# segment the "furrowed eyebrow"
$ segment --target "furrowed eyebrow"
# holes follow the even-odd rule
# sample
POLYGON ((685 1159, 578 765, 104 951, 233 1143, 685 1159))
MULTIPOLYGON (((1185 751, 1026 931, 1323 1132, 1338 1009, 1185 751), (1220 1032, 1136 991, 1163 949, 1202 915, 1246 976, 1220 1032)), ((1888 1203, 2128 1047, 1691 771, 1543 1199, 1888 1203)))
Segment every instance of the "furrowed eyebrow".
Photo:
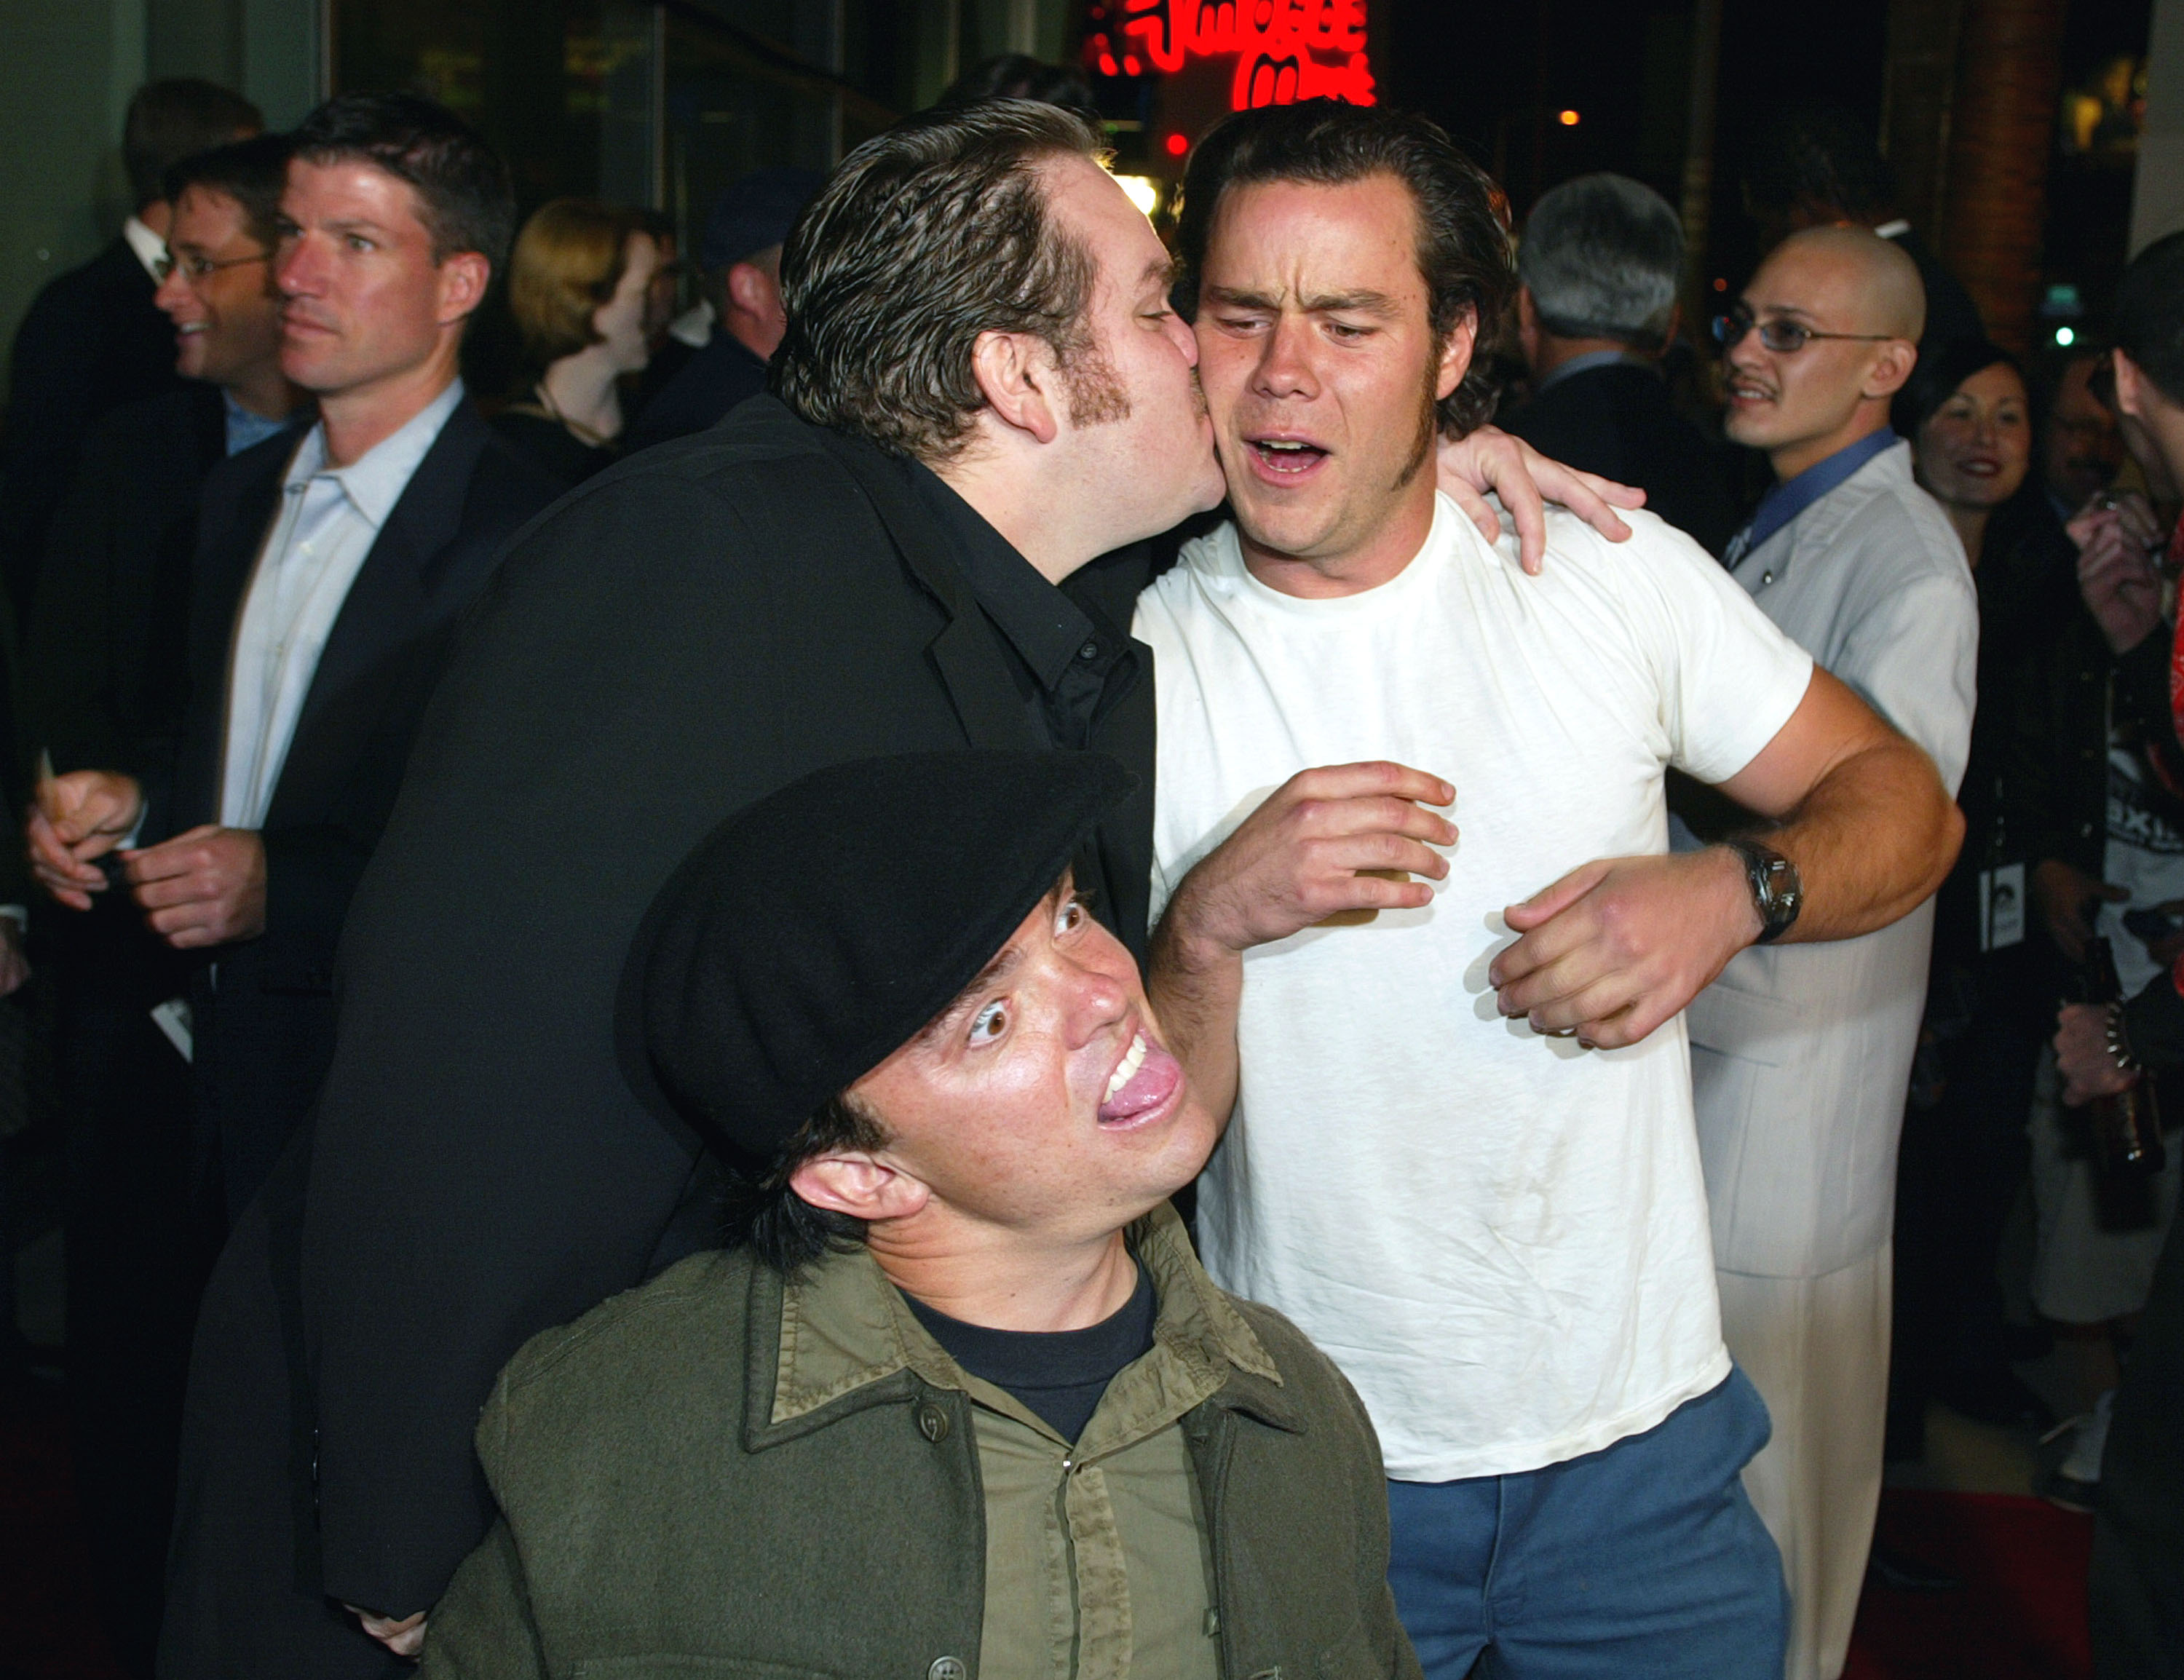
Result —
POLYGON ((1310 296, 1301 300, 1301 306, 1307 313, 1362 313, 1390 318, 1400 312, 1396 300, 1385 294, 1368 290, 1310 296))
MULTIPOLYGON (((1394 318, 1401 313, 1400 304, 1389 295, 1373 291, 1364 291, 1310 295, 1299 300, 1299 307, 1306 313, 1362 313, 1384 318, 1394 318)), ((1275 295, 1221 286, 1207 286, 1206 295, 1213 302, 1230 307, 1273 311, 1281 308, 1281 299, 1275 295)))

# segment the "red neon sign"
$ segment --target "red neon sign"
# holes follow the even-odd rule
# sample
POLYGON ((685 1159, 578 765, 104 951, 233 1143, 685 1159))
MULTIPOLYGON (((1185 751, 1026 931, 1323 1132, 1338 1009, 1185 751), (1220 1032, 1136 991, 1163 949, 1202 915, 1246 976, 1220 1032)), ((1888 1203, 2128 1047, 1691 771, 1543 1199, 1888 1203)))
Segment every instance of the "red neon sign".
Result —
MULTIPOLYGON (((1234 56, 1236 65, 1231 92, 1231 108, 1244 109, 1323 97, 1362 105, 1374 103, 1373 81, 1366 50, 1365 0, 1121 0, 1121 35, 1134 40, 1154 68, 1172 75, 1193 58, 1234 56)), ((1086 44, 1103 73, 1112 75, 1112 51, 1103 34, 1086 44)))

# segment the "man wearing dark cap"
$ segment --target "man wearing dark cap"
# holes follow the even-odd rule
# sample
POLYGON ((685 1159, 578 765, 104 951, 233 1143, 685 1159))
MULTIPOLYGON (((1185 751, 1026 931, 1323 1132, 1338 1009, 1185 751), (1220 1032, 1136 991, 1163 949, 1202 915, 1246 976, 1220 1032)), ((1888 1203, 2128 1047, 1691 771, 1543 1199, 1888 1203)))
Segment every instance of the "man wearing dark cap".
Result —
POLYGON ((676 1107, 722 1145, 732 1247, 694 1257, 520 1351, 487 1400, 476 1438, 503 1516, 434 1611, 423 1652, 427 1680, 677 1670, 875 1676, 1418 1675, 1386 1583, 1387 1515, 1373 1430, 1335 1367, 1279 1314, 1225 1295, 1206 1277, 1167 1199, 1202 1165, 1220 1128, 1165 1047, 1132 957, 1077 896, 1070 861, 1134 780, 1103 755, 965 751, 863 761, 817 772, 750 806, 701 845, 655 903, 624 980, 650 1069, 676 1107))
POLYGON ((710 339, 644 406, 629 425, 625 448, 632 451, 704 430, 766 387, 766 368, 787 328, 780 280, 783 246, 791 225, 825 181, 822 175, 808 170, 777 167, 748 175, 722 194, 710 210, 699 240, 699 259, 715 318, 710 339))

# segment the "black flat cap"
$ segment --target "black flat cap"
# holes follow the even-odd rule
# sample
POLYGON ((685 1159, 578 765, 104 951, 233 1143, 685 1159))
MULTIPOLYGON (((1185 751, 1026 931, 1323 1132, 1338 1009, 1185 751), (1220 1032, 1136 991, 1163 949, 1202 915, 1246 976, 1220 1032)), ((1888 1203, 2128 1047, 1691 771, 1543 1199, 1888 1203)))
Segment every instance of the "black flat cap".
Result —
POLYGON ((826 177, 815 170, 789 167, 764 169, 743 177, 725 190, 709 211, 699 242, 699 265, 707 273, 716 272, 784 241, 796 219, 824 183, 826 177))
POLYGON ((675 1106, 749 1155, 769 1159, 816 1110, 909 1041, 974 978, 1060 878, 1102 814, 1134 788, 1135 777, 1100 754, 961 751, 865 759, 817 771, 749 806, 705 840, 660 892, 632 950, 647 1060, 675 1106))

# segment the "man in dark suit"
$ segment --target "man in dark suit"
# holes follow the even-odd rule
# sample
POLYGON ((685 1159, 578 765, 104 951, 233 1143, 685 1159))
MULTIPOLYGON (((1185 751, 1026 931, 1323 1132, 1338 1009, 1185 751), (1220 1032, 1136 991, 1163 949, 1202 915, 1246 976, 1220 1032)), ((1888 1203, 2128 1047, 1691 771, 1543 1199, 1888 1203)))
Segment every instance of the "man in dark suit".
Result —
MULTIPOLYGON (((139 764, 148 743, 170 742, 187 698, 186 629, 200 490, 221 459, 281 429, 304 398, 281 372, 280 299, 270 275, 287 154, 285 140, 263 135, 195 156, 167 172, 169 265, 157 297, 175 331, 178 385, 102 416, 87 432, 75 480, 53 519, 24 650, 23 742, 58 770, 139 764)), ((108 893, 86 915, 40 905, 42 965, 57 990, 57 1064, 70 1141, 65 1201, 71 1457, 103 1626, 125 1666, 148 1675, 156 1646, 190 1328, 218 1229, 194 1188, 188 1065, 150 1013, 187 988, 189 960, 146 928, 134 903, 108 893)))
POLYGON ((808 170, 777 168, 758 171, 733 184, 712 207, 699 241, 699 261, 715 318, 710 337, 648 399, 632 420, 623 442, 626 453, 699 431, 715 424, 738 403, 765 391, 767 364, 787 328, 779 281, 783 244, 797 216, 821 186, 824 176, 808 170))
POLYGON ((504 168, 471 131, 431 101, 390 94, 329 101, 298 130, 281 203, 276 281, 283 298, 281 368, 319 401, 320 421, 300 439, 277 435, 215 468, 204 487, 191 595, 188 703, 173 749, 125 772, 80 770, 43 783, 30 827, 34 865, 61 903, 82 910, 107 880, 98 859, 120 846, 129 888, 151 928, 176 950, 217 952, 191 987, 191 1034, 199 1115, 210 1118, 229 1215, 248 1203, 313 1095, 332 1044, 332 953, 351 894, 387 819, 414 732, 458 616, 479 593, 504 537, 554 497, 554 484, 491 441, 455 371, 463 330, 506 248, 514 212, 504 168))
POLYGON ((20 617, 28 604, 50 519, 70 481, 86 429, 101 414, 171 386, 176 381, 173 329, 153 300, 171 209, 164 195, 163 177, 171 165, 198 152, 259 131, 265 125, 257 108, 237 94, 200 80, 178 79, 148 83, 131 97, 125 121, 123 154, 136 208, 120 234, 95 259, 49 281, 35 299, 14 336, 4 428, 0 426, 0 576, 20 617))
MULTIPOLYGON (((647 903, 694 843, 738 808, 815 768, 866 755, 975 745, 1104 749, 1150 772, 1155 720, 1146 656, 1125 626, 1153 557, 1144 542, 1222 493, 1192 376, 1195 342, 1167 306, 1168 256, 1094 157, 1096 136, 1056 108, 1000 104, 913 118, 854 154, 812 205, 785 254, 782 398, 755 398, 708 434, 625 461, 575 492, 512 548, 432 700, 398 808, 356 898, 343 950, 341 1041, 313 1122, 237 1227, 209 1288, 200 1331, 162 1671, 169 1677, 398 1673, 387 1652, 332 1619, 329 1603, 359 1606, 368 1631, 402 1650, 490 1516, 469 1439, 493 1373, 521 1341, 715 1240, 699 1133, 649 1088, 616 1036, 623 958, 647 903)), ((1083 848, 1075 870, 1134 951, 1145 943, 1150 776, 1083 848)), ((1357 800, 1355 826, 1385 822, 1385 805, 1357 800)))
POLYGON ((1542 195, 1529 217, 1519 254, 1518 331, 1533 378, 1533 397, 1503 422, 1510 431, 1558 460, 1646 490, 1649 509, 1689 534, 1718 558, 1741 521, 1730 491, 1726 454, 1674 409, 1658 369, 1658 357, 1674 332, 1685 242, 1675 212, 1652 190, 1620 175, 1600 174, 1575 179, 1542 195))
POLYGON ((57 899, 81 910, 106 882, 101 857, 119 848, 126 889, 166 944, 198 958, 187 994, 195 1111, 231 1215, 247 1204, 312 1100, 333 1044, 332 956, 350 897, 391 809, 415 730, 460 615, 477 598, 509 534, 554 498, 556 487, 501 445, 465 398, 456 370, 460 338, 513 231, 513 204, 504 167, 471 131, 430 101, 391 95, 345 97, 320 108, 299 129, 282 198, 275 280, 283 299, 281 367, 319 402, 318 424, 265 442, 215 466, 206 482, 194 562, 188 637, 189 700, 172 750, 117 770, 76 770, 45 782, 31 825, 34 861, 57 899))

